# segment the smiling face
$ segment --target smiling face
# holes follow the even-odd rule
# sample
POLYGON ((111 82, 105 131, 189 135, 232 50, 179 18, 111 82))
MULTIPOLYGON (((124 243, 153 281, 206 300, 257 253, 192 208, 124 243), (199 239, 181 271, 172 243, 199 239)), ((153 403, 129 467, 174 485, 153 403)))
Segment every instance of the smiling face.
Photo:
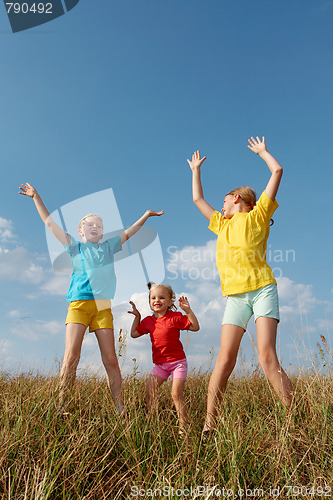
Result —
POLYGON ((162 286, 156 286, 151 289, 150 294, 150 306, 155 316, 159 317, 165 315, 168 309, 173 303, 167 288, 162 286))
POLYGON ((79 227, 78 231, 81 237, 83 242, 88 242, 97 243, 102 238, 103 234, 103 223, 100 217, 96 215, 89 215, 82 220, 79 227))

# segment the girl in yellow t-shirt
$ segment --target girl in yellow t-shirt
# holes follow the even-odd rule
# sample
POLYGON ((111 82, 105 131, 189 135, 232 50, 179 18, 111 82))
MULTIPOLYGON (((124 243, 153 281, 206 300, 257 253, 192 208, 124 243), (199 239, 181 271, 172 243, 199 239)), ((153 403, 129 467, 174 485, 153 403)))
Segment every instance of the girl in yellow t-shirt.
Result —
POLYGON ((235 365, 241 340, 250 318, 254 313, 257 330, 257 345, 259 362, 268 379, 286 407, 291 404, 292 396, 292 385, 278 360, 276 352, 276 339, 279 314, 277 287, 273 273, 266 261, 266 250, 271 218, 278 205, 275 199, 283 172, 282 167, 267 150, 264 138, 250 138, 248 148, 262 158, 266 163, 271 173, 267 186, 257 202, 255 192, 247 186, 234 189, 225 196, 222 213, 216 211, 204 199, 200 173, 200 168, 206 157, 201 158, 199 151, 194 152, 191 161, 187 160, 191 168, 193 176, 193 201, 205 217, 210 221, 209 228, 218 236, 216 260, 221 279, 222 293, 228 297, 222 325, 220 351, 209 383, 207 402, 207 415, 203 432, 208 432, 216 426, 217 407, 235 365))

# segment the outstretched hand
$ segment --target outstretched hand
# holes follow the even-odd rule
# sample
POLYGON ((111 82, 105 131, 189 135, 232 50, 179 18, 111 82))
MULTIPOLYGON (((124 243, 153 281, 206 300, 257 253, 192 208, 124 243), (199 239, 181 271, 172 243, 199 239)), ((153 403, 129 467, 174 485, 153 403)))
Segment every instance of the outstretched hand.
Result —
POLYGON ((192 171, 196 169, 196 168, 200 168, 203 162, 205 161, 206 157, 205 155, 203 158, 201 158, 200 151, 198 150, 194 152, 192 156, 192 160, 191 162, 188 158, 187 161, 192 171))
POLYGON ((158 212, 150 210, 147 210, 145 214, 147 217, 156 216, 160 216, 164 214, 164 211, 163 210, 158 212))
POLYGON ((262 140, 257 136, 255 140, 252 136, 251 139, 248 139, 249 145, 247 146, 250 150, 259 155, 263 152, 267 150, 265 142, 265 138, 263 135, 262 140))
POLYGON ((18 188, 20 189, 19 194, 29 196, 27 197, 35 198, 33 197, 37 194, 37 190, 32 186, 28 183, 24 184, 20 184, 22 185, 18 188))
POLYGON ((188 313, 191 309, 190 310, 190 305, 188 300, 187 297, 181 296, 178 301, 179 303, 179 307, 186 313, 188 313))
POLYGON ((134 303, 135 302, 130 301, 129 303, 131 304, 132 308, 132 310, 127 312, 131 314, 132 314, 138 318, 140 319, 141 318, 141 314, 140 313, 137 309, 134 303))

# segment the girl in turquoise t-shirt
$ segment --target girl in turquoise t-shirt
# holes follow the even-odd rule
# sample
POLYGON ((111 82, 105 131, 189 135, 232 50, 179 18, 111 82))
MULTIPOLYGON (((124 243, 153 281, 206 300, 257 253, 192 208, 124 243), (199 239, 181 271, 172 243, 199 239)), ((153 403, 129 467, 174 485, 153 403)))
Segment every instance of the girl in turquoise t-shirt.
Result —
POLYGON ((200 169, 206 157, 201 158, 199 150, 193 153, 192 160, 188 160, 193 176, 193 201, 202 213, 210 222, 209 228, 218 235, 217 252, 217 266, 220 274, 223 294, 228 296, 222 326, 220 350, 209 384, 207 400, 207 414, 204 429, 206 433, 215 428, 218 405, 236 363, 240 343, 250 318, 254 313, 257 331, 257 345, 259 362, 271 384, 285 406, 290 405, 292 398, 292 385, 278 360, 276 352, 276 339, 279 316, 278 299, 276 282, 272 272, 266 261, 266 246, 271 216, 278 205, 275 199, 283 172, 282 167, 267 150, 264 139, 250 137, 248 147, 265 161, 271 173, 270 178, 264 192, 257 203, 254 191, 247 186, 234 189, 225 196, 222 214, 205 201, 201 182, 200 169))
POLYGON ((82 344, 85 332, 89 325, 89 332, 95 332, 101 353, 102 360, 106 371, 108 384, 118 412, 122 412, 124 408, 122 392, 122 381, 114 343, 113 317, 111 311, 111 302, 115 289, 115 277, 113 267, 113 255, 121 249, 121 245, 137 232, 150 216, 161 216, 164 212, 156 212, 148 210, 141 218, 130 227, 114 238, 101 242, 103 235, 103 221, 97 214, 89 214, 82 218, 79 224, 78 231, 82 242, 77 241, 56 224, 49 213, 36 189, 28 183, 20 185, 20 193, 33 199, 37 210, 42 220, 56 238, 65 248, 72 260, 73 272, 67 299, 70 303, 66 320, 66 346, 61 370, 60 385, 60 402, 65 405, 65 398, 76 377, 76 370, 79 362, 82 344))

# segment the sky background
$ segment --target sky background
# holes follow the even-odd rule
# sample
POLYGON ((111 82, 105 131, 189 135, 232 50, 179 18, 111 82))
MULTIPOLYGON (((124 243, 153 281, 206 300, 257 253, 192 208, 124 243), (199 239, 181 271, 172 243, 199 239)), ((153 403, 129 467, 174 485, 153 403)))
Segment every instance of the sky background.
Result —
MULTIPOLYGON (((301 367, 321 367, 322 355, 317 345, 322 334, 331 346, 333 324, 331 198, 332 187, 333 45, 333 1, 212 0, 124 0, 120 2, 82 0, 67 14, 40 27, 13 34, 4 7, 0 5, 1 109, 0 123, 2 184, 0 204, 0 264, 2 323, 0 338, 0 368, 11 375, 23 372, 57 373, 64 352, 66 304, 65 295, 70 277, 54 272, 51 265, 44 228, 31 199, 17 195, 19 184, 28 181, 37 188, 50 212, 82 197, 111 188, 124 226, 130 226, 146 209, 165 210, 164 217, 149 220, 149 226, 157 231, 164 258, 165 282, 171 284, 178 295, 186 293, 201 324, 200 332, 182 335, 191 369, 210 370, 218 351, 224 304, 214 261, 216 236, 207 229, 208 222, 193 204, 191 194, 191 173, 186 161, 197 148, 207 157, 202 174, 205 199, 220 211, 225 194, 238 185, 250 184, 260 195, 270 177, 266 164, 246 147, 250 135, 265 136, 268 149, 284 167, 284 174, 277 198, 279 203, 268 243, 268 260, 278 279, 281 310, 278 349, 284 368, 295 372, 301 367)), ((144 374, 151 368, 150 338, 126 340, 126 353, 120 359, 124 375, 135 369, 144 374)), ((101 370, 100 356, 94 334, 85 337, 79 374, 101 370)), ((257 364, 254 323, 250 323, 243 340, 239 368, 252 372, 257 364)), ((129 331, 132 320, 125 305, 114 307, 116 338, 120 329, 129 331)), ((133 289, 127 300, 134 299, 142 314, 149 314, 146 292, 133 289)))

